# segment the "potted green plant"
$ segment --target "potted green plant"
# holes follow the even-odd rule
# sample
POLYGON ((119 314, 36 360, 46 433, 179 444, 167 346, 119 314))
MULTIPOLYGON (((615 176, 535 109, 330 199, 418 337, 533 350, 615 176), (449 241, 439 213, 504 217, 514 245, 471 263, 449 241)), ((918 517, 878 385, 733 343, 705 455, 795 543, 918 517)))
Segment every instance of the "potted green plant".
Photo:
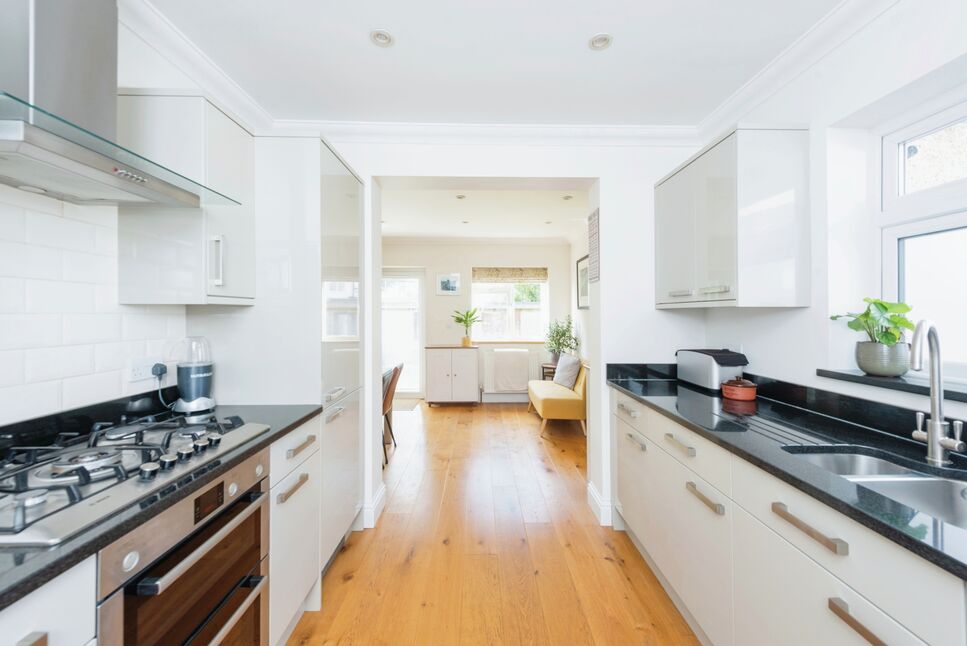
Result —
POLYGON ((910 345, 904 341, 905 330, 915 330, 915 325, 904 315, 912 310, 906 303, 895 303, 873 298, 865 298, 866 308, 863 312, 832 315, 831 320, 843 318, 849 319, 847 327, 865 334, 869 340, 856 342, 856 361, 859 368, 868 375, 888 377, 897 377, 907 373, 910 365, 909 357, 910 345))
POLYGON ((465 334, 460 342, 463 347, 468 347, 472 346, 471 333, 472 326, 480 321, 477 308, 475 308, 462 312, 455 310, 452 316, 454 321, 459 324, 464 326, 465 330, 465 334))
POLYGON ((573 325, 571 316, 567 316, 563 321, 553 321, 549 326, 546 338, 546 348, 551 355, 553 364, 557 364, 561 353, 572 352, 578 348, 579 343, 573 332, 573 325))

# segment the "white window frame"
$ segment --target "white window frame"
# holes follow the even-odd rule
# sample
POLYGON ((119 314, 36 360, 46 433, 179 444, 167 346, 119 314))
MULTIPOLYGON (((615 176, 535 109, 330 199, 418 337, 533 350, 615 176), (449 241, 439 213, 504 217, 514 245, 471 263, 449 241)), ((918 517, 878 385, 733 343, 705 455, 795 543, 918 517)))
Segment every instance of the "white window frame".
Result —
POLYGON ((881 179, 881 193, 880 208, 884 223, 888 225, 901 222, 928 218, 960 211, 967 207, 967 179, 955 181, 901 196, 899 189, 902 178, 900 169, 903 162, 901 143, 924 136, 967 118, 967 100, 955 105, 922 117, 913 123, 893 130, 882 136, 880 151, 881 179))
MULTIPOLYGON (((425 396, 426 370, 425 361, 427 297, 426 290, 427 284, 425 268, 383 267, 380 282, 380 289, 382 289, 382 278, 416 278, 420 284, 420 313, 418 319, 419 332, 418 336, 420 349, 419 358, 420 383, 418 392, 408 391, 397 391, 412 397, 421 398, 425 396)), ((382 363, 382 322, 381 320, 380 335, 380 360, 382 363)), ((382 319, 382 303, 380 309, 380 316, 382 319)))

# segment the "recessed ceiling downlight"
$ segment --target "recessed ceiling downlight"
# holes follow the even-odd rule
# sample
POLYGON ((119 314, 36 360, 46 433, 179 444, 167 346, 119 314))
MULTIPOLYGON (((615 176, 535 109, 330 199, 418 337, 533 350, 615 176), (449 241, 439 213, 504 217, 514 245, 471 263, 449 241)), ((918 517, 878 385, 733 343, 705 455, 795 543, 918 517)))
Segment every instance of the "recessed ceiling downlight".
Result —
POLYGON ((383 29, 376 29, 370 32, 370 40, 376 45, 380 47, 391 47, 394 43, 394 38, 389 32, 383 29))
POLYGON ((463 200, 466 199, 466 195, 464 194, 458 194, 454 197, 459 200, 463 200))
POLYGON ((573 199, 573 195, 567 194, 561 197, 565 201, 569 201, 573 199))
POLYGON ((605 33, 600 33, 593 36, 589 41, 589 47, 593 50, 603 50, 608 48, 612 43, 612 36, 605 33))

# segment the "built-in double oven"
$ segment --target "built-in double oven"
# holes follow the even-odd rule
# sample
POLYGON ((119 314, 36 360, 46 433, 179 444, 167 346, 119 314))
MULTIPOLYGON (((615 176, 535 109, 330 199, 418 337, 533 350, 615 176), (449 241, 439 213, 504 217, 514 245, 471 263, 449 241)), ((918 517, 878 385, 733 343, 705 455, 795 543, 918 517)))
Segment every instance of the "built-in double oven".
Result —
POLYGON ((263 646, 268 642, 268 455, 267 450, 250 457, 197 492, 185 498, 98 552, 98 646, 142 646, 186 644, 213 644, 263 646))

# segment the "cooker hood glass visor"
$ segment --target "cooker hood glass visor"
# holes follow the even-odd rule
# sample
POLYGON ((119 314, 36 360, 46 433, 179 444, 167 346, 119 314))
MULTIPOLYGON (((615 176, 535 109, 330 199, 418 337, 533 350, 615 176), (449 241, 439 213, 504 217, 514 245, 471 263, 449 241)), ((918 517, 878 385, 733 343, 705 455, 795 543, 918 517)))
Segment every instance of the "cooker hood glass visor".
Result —
POLYGON ((108 204, 128 206, 162 205, 191 208, 209 205, 238 205, 238 202, 80 127, 6 93, 0 92, 0 183, 78 204, 108 204))

